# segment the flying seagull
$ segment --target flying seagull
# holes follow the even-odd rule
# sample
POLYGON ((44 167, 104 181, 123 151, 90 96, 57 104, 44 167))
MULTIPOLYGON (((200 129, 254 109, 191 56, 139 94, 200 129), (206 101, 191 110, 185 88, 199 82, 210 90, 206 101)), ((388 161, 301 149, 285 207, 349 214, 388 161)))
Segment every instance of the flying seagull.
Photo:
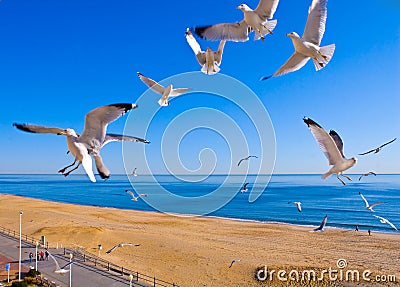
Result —
POLYGON ((307 63, 310 58, 312 59, 316 70, 320 70, 328 64, 334 54, 335 48, 335 44, 320 47, 321 40, 325 31, 325 27, 327 15, 327 7, 326 9, 327 0, 313 0, 309 9, 308 18, 302 38, 295 32, 293 32, 286 34, 292 40, 295 51, 283 66, 282 66, 272 75, 260 79, 263 80, 273 77, 282 75, 299 70, 307 63))
POLYGON ((149 143, 147 140, 135 137, 113 134, 106 134, 108 124, 113 122, 129 111, 138 107, 136 104, 121 103, 119 104, 113 104, 99 107, 86 114, 85 119, 85 125, 83 133, 80 135, 70 128, 66 129, 55 127, 49 127, 27 124, 12 124, 17 128, 27 132, 49 134, 65 135, 67 139, 68 150, 75 158, 74 162, 58 171, 65 176, 67 176, 81 165, 82 166, 92 182, 96 182, 92 168, 92 160, 90 155, 93 155, 98 172, 102 179, 106 179, 110 177, 110 172, 105 166, 100 155, 100 151, 107 143, 115 141, 125 141, 149 143), (78 160, 78 165, 66 173, 68 168, 73 166, 78 160))
POLYGON ((234 263, 239 262, 240 262, 240 259, 236 259, 232 260, 232 261, 229 267, 230 269, 232 267, 234 263))
POLYGON ((50 252, 49 255, 53 260, 55 262, 56 268, 54 272, 55 273, 62 275, 64 275, 66 273, 70 272, 70 269, 64 269, 74 263, 76 262, 74 261, 68 262, 67 264, 62 267, 59 266, 59 264, 55 258, 50 252))
POLYGON ((380 216, 374 215, 373 216, 379 219, 381 223, 385 224, 385 223, 390 225, 391 227, 397 231, 398 230, 394 224, 393 224, 388 220, 380 216))
POLYGON ((186 39, 193 51, 196 56, 198 63, 202 66, 201 70, 204 74, 213 75, 219 72, 222 59, 223 51, 226 41, 221 41, 218 48, 218 51, 215 52, 209 47, 204 51, 201 50, 200 46, 194 37, 191 31, 187 28, 186 34, 186 39))
POLYGON ((249 40, 248 35, 251 31, 255 31, 254 40, 264 39, 267 34, 271 34, 277 23, 277 20, 267 21, 272 18, 278 6, 279 0, 261 0, 255 10, 252 10, 247 4, 242 4, 236 7, 244 13, 244 18, 242 21, 234 23, 223 23, 212 25, 195 27, 194 32, 200 37, 207 40, 225 40, 239 42, 244 42, 249 40))
POLYGON ((247 192, 248 188, 247 190, 247 185, 250 183, 246 182, 248 183, 245 183, 241 190, 241 193, 243 193, 247 192))
POLYGON ((259 158, 257 156, 251 155, 249 156, 248 156, 244 158, 240 159, 240 160, 237 165, 238 166, 240 166, 241 162, 247 160, 249 160, 251 158, 259 158))
POLYGON ((374 152, 372 153, 377 153, 385 146, 390 144, 394 142, 397 138, 394 138, 394 139, 376 148, 366 152, 359 154, 360 155, 364 155, 374 152))
POLYGON ((165 87, 161 85, 153 80, 145 76, 139 72, 137 72, 137 74, 141 81, 145 84, 155 92, 162 95, 161 99, 157 102, 161 106, 169 106, 169 103, 170 104, 168 99, 169 97, 178 96, 188 92, 192 89, 188 88, 181 88, 173 89, 173 88, 172 84, 167 87, 165 87))
POLYGON ((336 174, 338 179, 345 185, 345 183, 339 176, 339 175, 343 176, 349 180, 352 179, 342 173, 356 164, 357 158, 346 159, 343 153, 343 142, 340 137, 335 131, 331 130, 329 134, 318 124, 310 118, 305 118, 302 120, 306 123, 318 144, 321 149, 324 153, 327 158, 329 163, 332 167, 329 171, 322 175, 322 178, 325 179, 332 174, 336 174))
POLYGON ((289 202, 290 205, 291 203, 297 206, 298 211, 301 212, 302 212, 302 209, 301 204, 303 203, 299 202, 289 202))
POLYGON ((136 173, 137 169, 138 168, 134 168, 134 171, 133 169, 132 174, 133 176, 137 176, 137 171, 136 173))
POLYGON ((145 194, 138 194, 138 196, 135 196, 133 192, 129 190, 125 190, 126 193, 130 194, 132 198, 131 199, 131 200, 135 201, 139 201, 137 200, 141 197, 146 197, 149 195, 145 194))
POLYGON ((127 246, 140 246, 140 244, 123 243, 122 243, 118 244, 111 248, 111 249, 105 252, 108 254, 112 252, 116 249, 120 247, 127 246))
POLYGON ((322 221, 319 227, 311 231, 317 232, 318 231, 323 232, 326 230, 324 229, 327 222, 328 216, 326 215, 322 221))
POLYGON ((373 212, 375 211, 373 209, 376 205, 383 204, 383 202, 377 202, 371 205, 370 206, 367 200, 360 191, 359 194, 365 203, 366 207, 365 208, 370 211, 373 212))
POLYGON ((370 175, 372 175, 376 176, 376 173, 371 171, 370 172, 362 174, 359 178, 359 182, 360 181, 362 177, 370 175))

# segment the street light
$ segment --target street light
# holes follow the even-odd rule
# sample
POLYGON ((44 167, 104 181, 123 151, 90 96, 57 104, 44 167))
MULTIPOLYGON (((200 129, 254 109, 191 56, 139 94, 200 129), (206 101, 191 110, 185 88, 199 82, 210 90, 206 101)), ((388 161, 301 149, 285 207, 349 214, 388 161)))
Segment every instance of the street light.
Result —
POLYGON ((100 244, 98 244, 98 256, 99 258, 101 254, 100 254, 102 249, 102 245, 100 244))
POLYGON ((129 275, 130 285, 128 286, 132 287, 132 285, 133 275, 131 274, 129 275))
POLYGON ((38 259, 38 247, 39 243, 37 240, 35 243, 35 268, 36 274, 38 269, 37 267, 38 261, 37 263, 38 259))
POLYGON ((22 216, 23 212, 21 210, 19 214, 20 215, 19 222, 19 266, 18 277, 18 281, 21 281, 21 266, 22 248, 22 216))
MULTIPOLYGON (((70 265, 70 274, 69 283, 69 287, 72 287, 72 265, 71 263, 70 265)), ((69 261, 70 263, 72 262, 73 255, 71 252, 69 255, 70 259, 69 261)))

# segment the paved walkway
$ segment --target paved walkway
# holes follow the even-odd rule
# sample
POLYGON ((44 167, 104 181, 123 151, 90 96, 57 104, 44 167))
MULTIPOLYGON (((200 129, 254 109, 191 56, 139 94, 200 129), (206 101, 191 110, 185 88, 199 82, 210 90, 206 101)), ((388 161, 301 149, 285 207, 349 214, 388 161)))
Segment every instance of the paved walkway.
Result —
MULTIPOLYGON (((126 276, 122 276, 115 272, 99 269, 93 266, 86 265, 78 261, 72 265, 72 286, 76 286, 80 287, 85 286, 108 287, 124 287, 129 286, 129 280, 126 276)), ((19 240, 13 237, 0 233, 0 256, 4 261, 8 258, 12 262, 4 262, 7 263, 11 263, 13 274, 18 276, 18 250, 19 240)), ((69 286, 69 272, 64 276, 54 273, 55 267, 55 263, 50 257, 48 261, 38 261, 38 269, 42 274, 43 277, 45 277, 59 285, 65 287, 69 286)), ((23 271, 27 271, 30 267, 35 268, 35 260, 31 264, 29 261, 29 253, 31 252, 35 255, 35 246, 22 242, 22 265, 23 271)), ((49 249, 50 253, 56 258, 61 267, 70 260, 63 254, 63 249, 49 249)), ((148 287, 149 285, 141 282, 137 283, 133 282, 132 286, 137 287, 143 286, 148 287)), ((0 261, 0 268, 4 271, 4 263, 0 261)), ((12 278, 12 274, 10 271, 10 279, 12 278)))

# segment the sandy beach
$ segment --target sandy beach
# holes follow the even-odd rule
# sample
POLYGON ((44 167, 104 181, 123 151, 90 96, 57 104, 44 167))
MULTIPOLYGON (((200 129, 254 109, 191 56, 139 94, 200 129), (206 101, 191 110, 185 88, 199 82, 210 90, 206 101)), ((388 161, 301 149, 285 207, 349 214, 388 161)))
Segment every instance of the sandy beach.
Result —
MULTIPOLYGON (((90 252, 97 254, 98 243, 104 247, 101 257, 119 265, 184 286, 289 286, 287 282, 282 282, 275 277, 272 283, 255 281, 255 274, 257 269, 266 266, 270 270, 284 270, 288 273, 293 269, 300 271, 313 269, 317 272, 323 269, 339 269, 336 264, 339 259, 346 259, 348 269, 358 269, 361 275, 366 268, 372 272, 369 283, 362 280, 358 283, 344 282, 329 283, 328 277, 314 286, 371 286, 372 282, 376 283, 376 275, 395 275, 398 283, 400 279, 400 236, 396 234, 380 234, 374 233, 370 236, 364 231, 357 232, 346 230, 329 229, 324 233, 309 232, 310 228, 279 224, 271 224, 199 217, 181 217, 151 212, 144 212, 57 203, 9 195, 0 195, 0 226, 18 231, 19 211, 23 210, 23 233, 37 237, 44 235, 51 246, 81 247, 90 252), (140 247, 128 247, 120 248, 110 254, 105 254, 106 250, 121 242, 138 243, 140 247), (230 262, 235 259, 241 259, 230 268, 230 262)), ((291 282, 294 287, 302 284, 296 282, 291 282)), ((381 286, 398 285, 385 283, 381 286)))

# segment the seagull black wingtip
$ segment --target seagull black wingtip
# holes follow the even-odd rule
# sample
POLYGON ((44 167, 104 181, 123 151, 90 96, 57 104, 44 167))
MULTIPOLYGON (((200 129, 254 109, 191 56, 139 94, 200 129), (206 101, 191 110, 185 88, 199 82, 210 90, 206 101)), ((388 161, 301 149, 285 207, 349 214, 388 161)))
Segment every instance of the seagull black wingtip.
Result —
POLYGON ((260 78, 260 81, 263 81, 269 79, 273 77, 273 75, 268 75, 270 76, 265 76, 260 78))
POLYGON ((20 130, 31 133, 35 133, 37 132, 33 131, 26 127, 26 124, 23 124, 13 123, 13 126, 20 130))
POLYGON ((206 39, 205 35, 204 37, 204 32, 210 27, 212 26, 210 25, 206 25, 208 26, 198 26, 194 27, 191 29, 190 30, 192 31, 198 36, 203 39, 206 39))
POLYGON ((311 126, 309 125, 314 125, 320 128, 322 128, 320 125, 311 119, 306 117, 304 117, 303 120, 307 125, 309 127, 311 126))

